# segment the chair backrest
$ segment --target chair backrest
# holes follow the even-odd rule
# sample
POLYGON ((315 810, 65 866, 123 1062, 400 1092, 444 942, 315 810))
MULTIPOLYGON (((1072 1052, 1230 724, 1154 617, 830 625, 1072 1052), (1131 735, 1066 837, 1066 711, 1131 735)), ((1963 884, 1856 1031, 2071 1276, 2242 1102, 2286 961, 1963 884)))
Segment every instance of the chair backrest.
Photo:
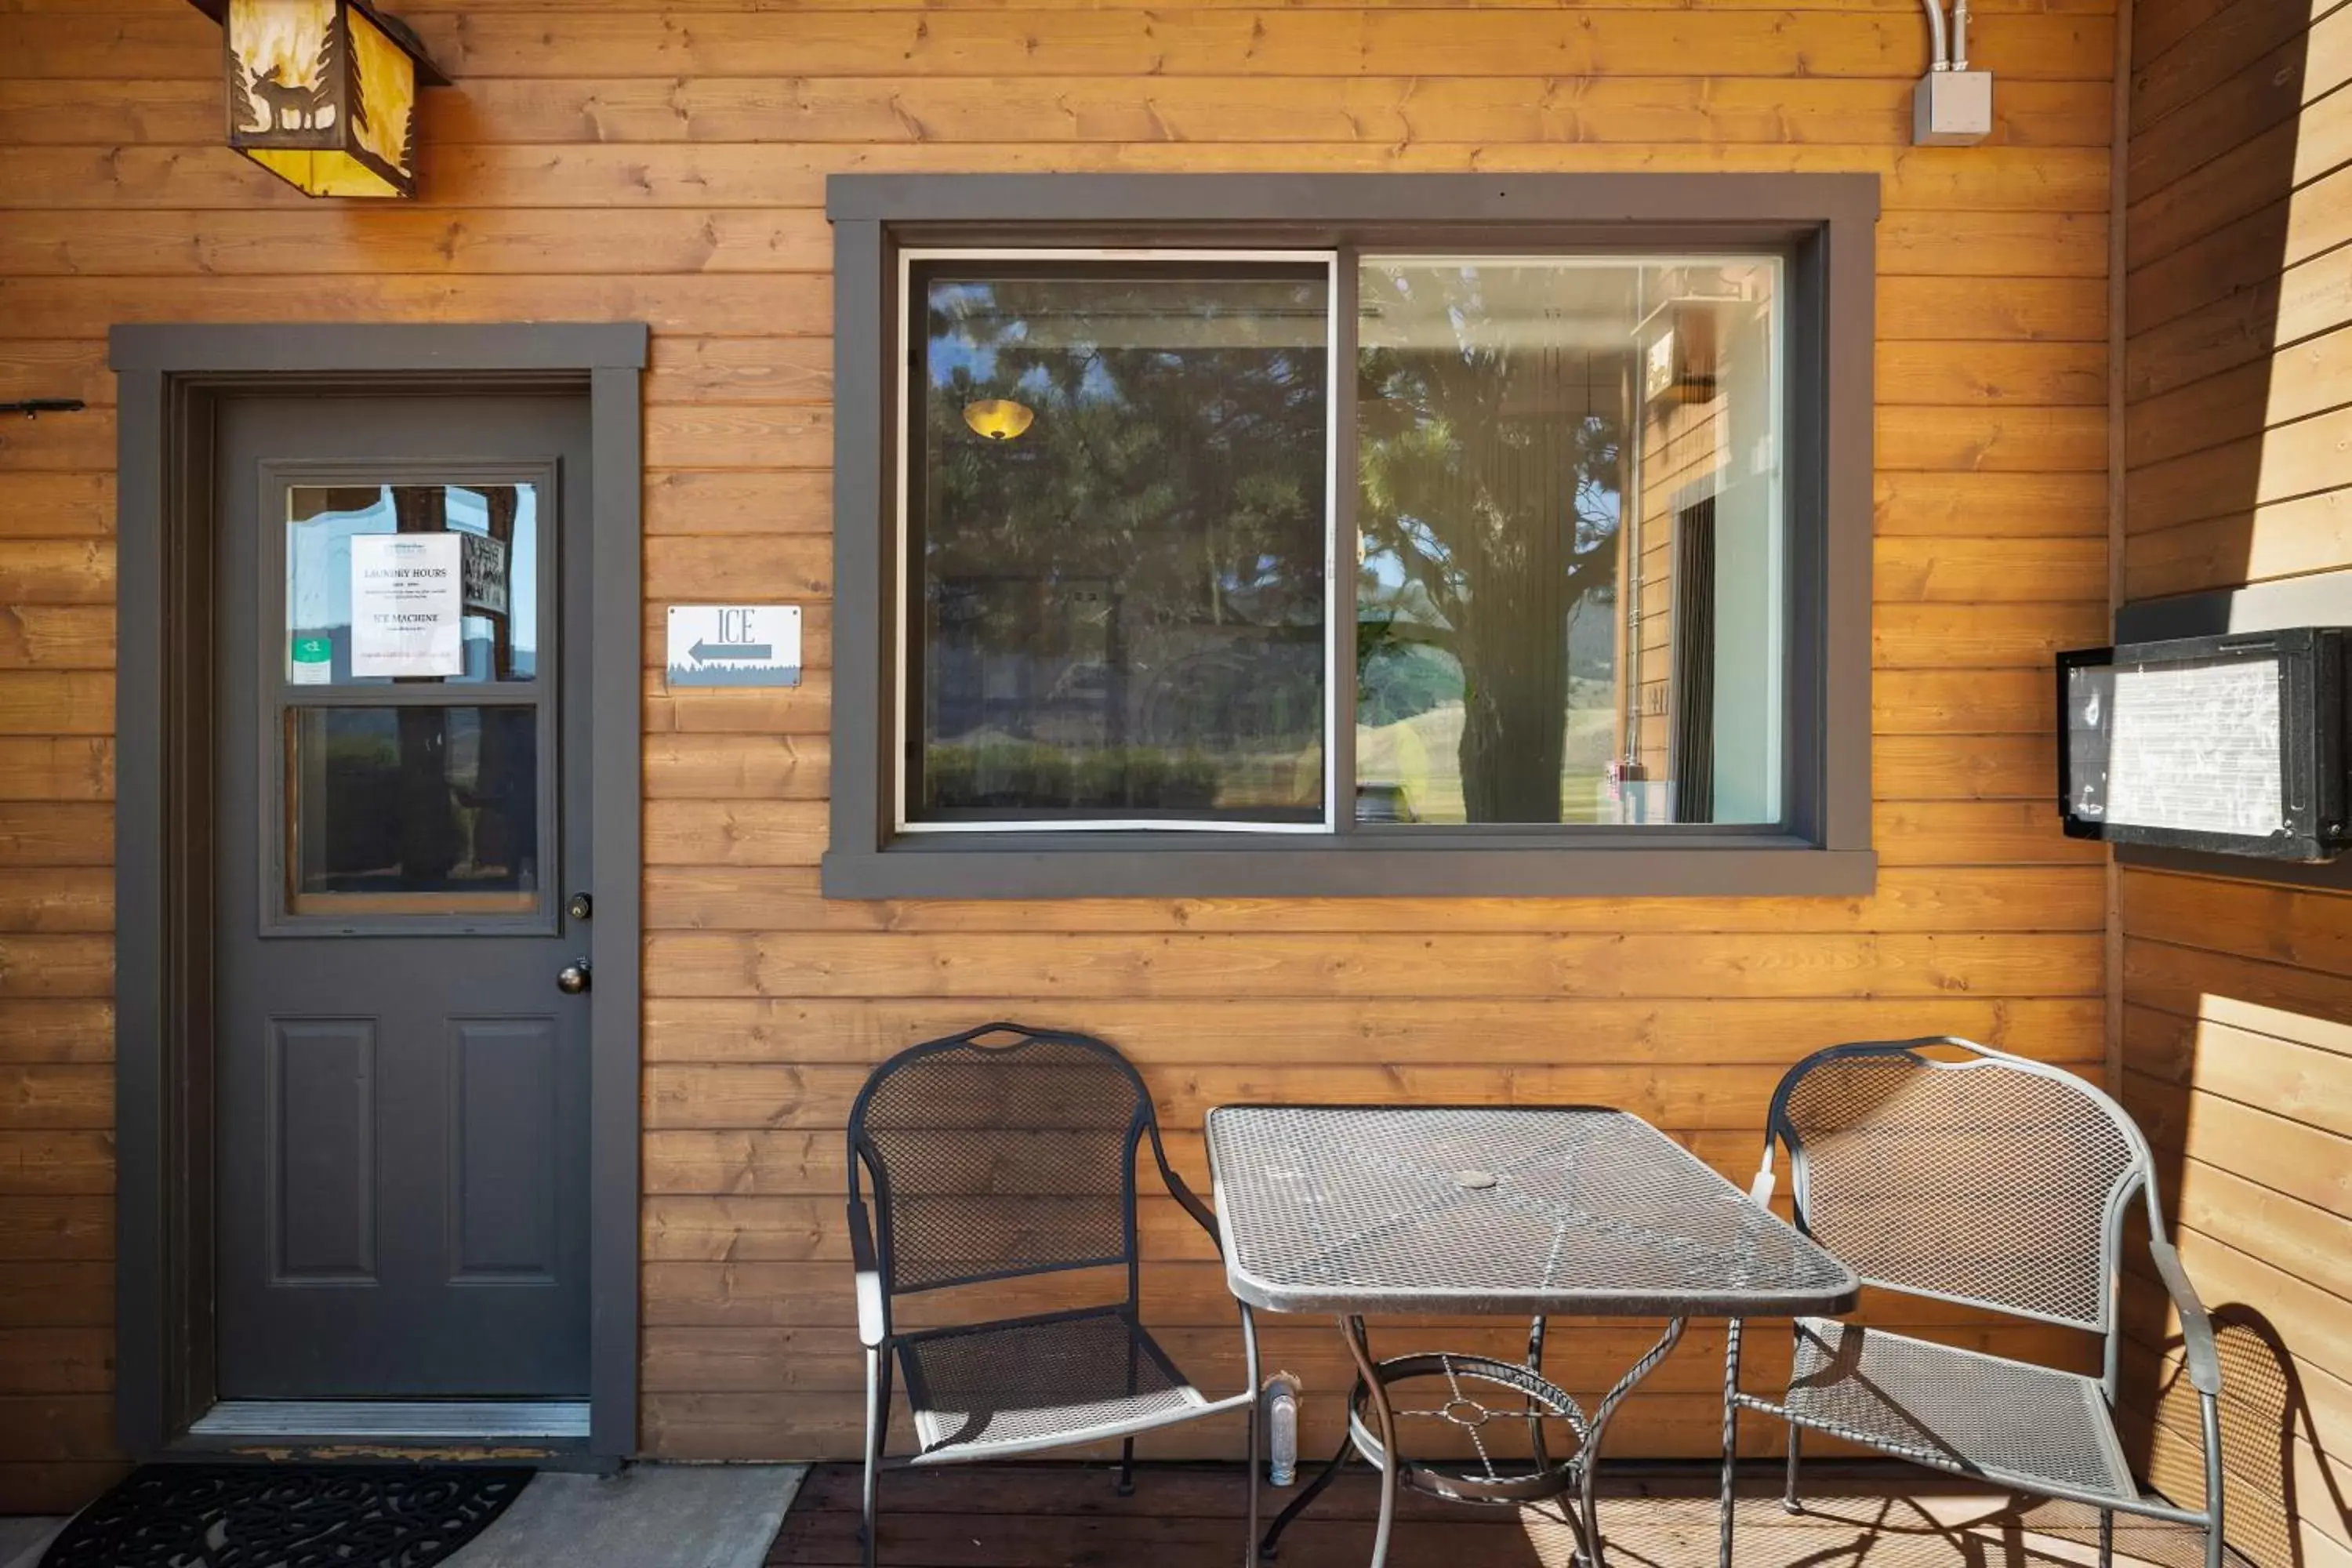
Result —
POLYGON ((2147 1143, 2126 1112, 2099 1089, 2055 1068, 1954 1037, 1832 1046, 1801 1061, 1783 1078, 1771 1102, 1769 1138, 1788 1148, 1797 1224, 1876 1287, 1978 1305, 2111 1334, 2113 1328, 2126 1205, 2153 1180, 2147 1143))
POLYGON ((996 1023, 910 1047, 877 1067, 855 1101, 849 1120, 850 1198, 858 1201, 860 1164, 873 1177, 877 1259, 886 1290, 898 1293, 1068 1269, 1126 1265, 1132 1283, 1137 1254, 1135 1169, 1139 1137, 1159 1138, 1150 1099, 1136 1069, 1111 1046, 1085 1036, 996 1023))

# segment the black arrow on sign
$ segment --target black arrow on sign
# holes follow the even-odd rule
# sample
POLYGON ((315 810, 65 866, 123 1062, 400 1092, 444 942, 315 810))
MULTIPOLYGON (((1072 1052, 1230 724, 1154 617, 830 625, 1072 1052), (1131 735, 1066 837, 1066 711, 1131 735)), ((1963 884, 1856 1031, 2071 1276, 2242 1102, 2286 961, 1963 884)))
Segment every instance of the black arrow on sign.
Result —
POLYGON ((765 660, 772 658, 772 645, 768 643, 753 644, 708 644, 698 639, 688 651, 698 662, 709 662, 717 659, 765 660))

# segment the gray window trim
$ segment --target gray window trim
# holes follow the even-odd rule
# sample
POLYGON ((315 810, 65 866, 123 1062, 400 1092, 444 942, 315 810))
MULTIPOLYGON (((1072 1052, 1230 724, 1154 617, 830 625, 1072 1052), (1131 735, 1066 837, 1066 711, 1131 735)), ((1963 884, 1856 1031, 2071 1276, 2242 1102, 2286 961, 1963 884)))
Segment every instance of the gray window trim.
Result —
POLYGON ((212 413, 217 396, 240 390, 449 388, 581 391, 588 397, 593 447, 592 592, 599 638, 586 658, 593 711, 592 839, 599 886, 589 941, 597 994, 591 1028, 589 1437, 499 1446, 547 1464, 607 1467, 636 1449, 638 1383, 642 676, 642 378, 648 356, 646 325, 618 323, 126 325, 111 329, 109 358, 119 382, 116 886, 116 1439, 137 1458, 217 1447, 188 1429, 212 1403, 210 883, 212 413))
POLYGON ((835 676, 830 838, 822 876, 827 898, 1221 896, 1853 895, 1875 886, 1870 818, 1872 446, 1877 178, 1875 174, 832 175, 827 211, 835 230, 835 676), (1319 837, 1190 832, 893 835, 891 828, 894 579, 896 251, 943 246, 1219 247, 1283 248, 1776 247, 1788 257, 1790 515, 1824 525, 1791 529, 1792 623, 1818 629, 1791 648, 1787 820, 1781 829, 1503 827, 1337 832, 1319 837))

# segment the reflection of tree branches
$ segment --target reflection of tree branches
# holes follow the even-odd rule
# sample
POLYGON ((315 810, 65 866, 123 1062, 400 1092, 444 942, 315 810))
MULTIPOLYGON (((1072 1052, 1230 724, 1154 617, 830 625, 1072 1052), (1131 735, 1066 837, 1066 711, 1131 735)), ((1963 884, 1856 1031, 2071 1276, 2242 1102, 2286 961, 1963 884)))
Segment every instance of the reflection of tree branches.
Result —
MULTIPOLYGON (((1198 543, 1211 529, 1232 536, 1224 567, 1241 586, 1264 586, 1271 574, 1319 562, 1319 385, 1285 373, 1299 351, 1284 348, 1158 350, 1107 347, 1089 313, 1061 298, 1075 286, 1062 283, 993 285, 986 312, 968 304, 958 333, 981 363, 954 366, 931 411, 934 482, 953 507, 958 535, 983 530, 1019 557, 1067 558, 1070 549, 1117 558, 1158 542, 1198 543), (1019 465, 1003 462, 1012 450, 980 455, 958 438, 953 424, 960 399, 1009 395, 1040 404, 1040 419, 1018 445, 1019 465), (1054 309, 1060 342, 1042 347, 1028 342, 1024 309, 1054 309), (1302 417, 1312 414, 1318 425, 1302 451, 1302 417), (1102 550, 1107 525, 1114 550, 1102 550)), ((1087 291, 1097 309, 1167 307, 1167 287, 1090 283, 1087 291)))
MULTIPOLYGON (((1166 279, 1062 279, 936 285, 930 293, 929 385, 923 403, 925 546, 935 596, 956 576, 1063 584, 1093 578, 1108 584, 1115 609, 1108 662, 1161 685, 1174 679, 1164 666, 1214 628, 1235 649, 1253 626, 1286 639, 1318 632, 1324 619, 1324 349, 1256 322, 1322 310, 1321 281, 1267 279, 1203 285, 1166 279), (993 444, 968 437, 961 420, 965 403, 998 395, 1033 405, 1038 416, 1019 439, 993 444)), ((1037 624, 1049 598, 996 592, 965 596, 959 634, 974 647, 1053 657, 1054 628, 1037 624)), ((1296 713, 1307 738, 1320 731, 1321 687, 1284 658, 1260 677, 1277 689, 1267 713, 1296 713)))

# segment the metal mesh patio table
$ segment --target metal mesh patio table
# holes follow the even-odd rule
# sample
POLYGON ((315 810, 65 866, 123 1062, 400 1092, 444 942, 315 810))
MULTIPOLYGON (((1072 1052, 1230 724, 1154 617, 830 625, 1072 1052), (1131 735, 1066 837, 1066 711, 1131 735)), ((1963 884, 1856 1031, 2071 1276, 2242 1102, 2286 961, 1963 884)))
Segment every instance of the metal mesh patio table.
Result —
MULTIPOLYGON (((1349 1443, 1381 1472, 1381 1501, 1371 1563, 1384 1563, 1399 1481, 1456 1500, 1516 1503, 1577 1491, 1565 1510, 1587 1565, 1602 1568, 1592 1488, 1604 1429, 1624 1398, 1672 1350, 1689 1318, 1835 1314, 1851 1309, 1859 1288, 1854 1273, 1636 1115, 1601 1107, 1240 1106, 1213 1109, 1206 1132, 1229 1287, 1239 1300, 1269 1311, 1335 1313, 1360 1373, 1349 1399, 1349 1443), (1544 1318, 1561 1314, 1666 1319, 1665 1331, 1590 1411, 1541 1372, 1544 1318), (1527 1363, 1436 1352, 1373 1361, 1363 1325, 1370 1313, 1524 1315, 1532 1321, 1527 1363), (1396 1423, 1404 1416, 1426 1416, 1465 1432, 1476 1458, 1456 1468, 1418 1460, 1399 1451, 1396 1423), (1488 1433, 1525 1424, 1532 1451, 1526 1467, 1507 1469, 1494 1457, 1488 1433), (1440 1384, 1433 1408, 1399 1407, 1391 1390, 1415 1383, 1440 1384), (1573 1441, 1568 1458, 1550 1459, 1547 1429, 1573 1441)), ((1265 1550, 1345 1461, 1348 1447, 1267 1531, 1265 1550)))

